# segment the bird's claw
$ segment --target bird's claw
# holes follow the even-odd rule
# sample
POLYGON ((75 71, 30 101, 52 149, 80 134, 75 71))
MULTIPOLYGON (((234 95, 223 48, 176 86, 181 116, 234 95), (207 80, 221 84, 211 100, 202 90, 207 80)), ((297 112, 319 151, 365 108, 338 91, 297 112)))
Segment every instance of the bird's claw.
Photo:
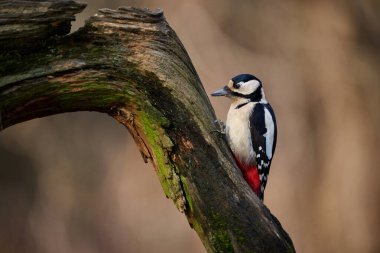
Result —
POLYGON ((215 124, 217 128, 216 130, 212 130, 211 132, 215 132, 220 134, 224 136, 225 136, 226 132, 225 131, 226 126, 225 128, 225 123, 222 121, 217 119, 217 120, 214 121, 214 125, 215 124))

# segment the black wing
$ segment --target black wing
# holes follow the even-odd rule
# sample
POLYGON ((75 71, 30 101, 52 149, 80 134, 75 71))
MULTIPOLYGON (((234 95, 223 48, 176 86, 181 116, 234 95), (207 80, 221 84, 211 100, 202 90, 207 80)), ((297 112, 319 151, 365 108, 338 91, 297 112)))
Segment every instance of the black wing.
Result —
POLYGON ((268 178, 271 162, 275 149, 276 145, 277 131, 276 122, 273 110, 269 104, 256 103, 253 111, 250 116, 250 128, 251 132, 252 146, 256 154, 255 158, 261 184, 261 193, 259 197, 263 199, 265 189, 268 178), (270 136, 267 136, 267 128, 265 122, 265 110, 269 110, 268 111, 272 117, 274 130, 273 136, 272 151, 272 156, 268 157, 267 151, 267 138, 270 136))

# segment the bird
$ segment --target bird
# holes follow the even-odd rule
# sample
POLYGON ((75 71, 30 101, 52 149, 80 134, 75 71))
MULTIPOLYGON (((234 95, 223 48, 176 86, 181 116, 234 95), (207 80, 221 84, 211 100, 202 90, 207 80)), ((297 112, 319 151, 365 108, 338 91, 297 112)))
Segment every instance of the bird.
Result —
POLYGON ((245 180, 256 195, 263 201, 264 197, 264 192, 268 179, 269 172, 276 146, 277 138, 277 127, 275 115, 273 109, 266 99, 262 83, 256 76, 249 74, 239 74, 231 79, 227 85, 211 94, 213 96, 224 96, 231 99, 231 104, 228 113, 224 131, 227 141, 237 165, 241 171, 245 180))

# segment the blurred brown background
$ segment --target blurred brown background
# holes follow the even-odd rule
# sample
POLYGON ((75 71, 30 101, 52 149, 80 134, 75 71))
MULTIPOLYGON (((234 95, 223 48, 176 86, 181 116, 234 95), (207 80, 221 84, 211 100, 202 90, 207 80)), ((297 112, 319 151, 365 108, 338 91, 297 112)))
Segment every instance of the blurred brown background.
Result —
MULTIPOLYGON (((208 1, 196 0, 180 1, 158 0, 128 1, 92 0, 73 26, 74 31, 100 7, 114 8, 123 5, 164 9, 166 17, 179 36, 189 53, 208 93, 222 86, 233 76, 240 73, 252 73, 262 79, 268 98, 276 112, 279 130, 278 145, 264 202, 279 219, 292 238, 298 252, 380 252, 380 196, 380 152, 380 102, 380 2, 376 0, 318 1, 272 1, 244 0, 208 1)), ((143 162, 127 131, 109 117, 96 113, 71 113, 26 122, 0 132, 0 252, 9 253, 18 252, 79 252, 205 252, 198 237, 172 203, 165 198, 152 166, 143 162)), ((212 102, 219 118, 225 119, 229 104, 229 100, 212 98, 212 102)))

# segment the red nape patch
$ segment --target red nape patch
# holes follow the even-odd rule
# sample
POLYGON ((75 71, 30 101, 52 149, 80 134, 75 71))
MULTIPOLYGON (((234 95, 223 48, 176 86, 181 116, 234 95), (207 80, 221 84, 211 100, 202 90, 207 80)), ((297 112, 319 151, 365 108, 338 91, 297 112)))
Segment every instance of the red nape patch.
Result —
POLYGON ((236 159, 235 159, 238 166, 243 174, 244 179, 246 180, 249 185, 256 194, 258 196, 259 196, 261 195, 261 191, 260 186, 261 188, 261 183, 260 181, 257 167, 254 165, 245 165, 241 163, 236 159))

